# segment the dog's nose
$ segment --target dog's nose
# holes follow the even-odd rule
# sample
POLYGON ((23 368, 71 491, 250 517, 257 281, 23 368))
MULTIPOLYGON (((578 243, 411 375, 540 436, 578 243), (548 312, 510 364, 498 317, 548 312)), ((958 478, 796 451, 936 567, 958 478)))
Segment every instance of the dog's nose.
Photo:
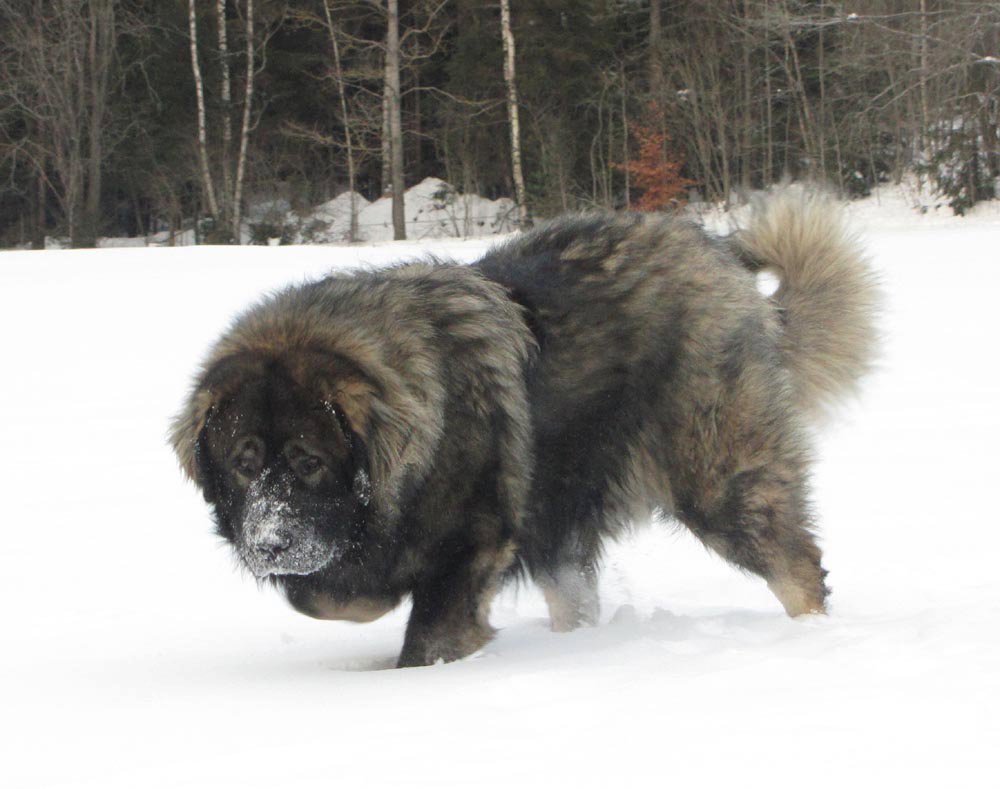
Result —
POLYGON ((274 561, 292 545, 292 538, 290 532, 282 529, 269 531, 255 540, 253 545, 255 550, 263 557, 270 561, 274 561))

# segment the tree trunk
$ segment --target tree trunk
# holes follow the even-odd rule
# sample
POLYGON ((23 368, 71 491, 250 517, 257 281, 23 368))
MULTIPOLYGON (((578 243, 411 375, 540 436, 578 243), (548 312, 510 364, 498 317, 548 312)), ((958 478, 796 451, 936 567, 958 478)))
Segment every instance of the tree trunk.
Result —
POLYGON ((518 96, 516 86, 515 43, 511 26, 510 0, 501 0, 501 25, 504 53, 504 77, 506 85, 513 178, 520 227, 526 227, 529 223, 529 218, 521 157, 521 144, 518 108, 518 96))
POLYGON ((751 60, 751 42, 749 36, 750 15, 749 0, 743 0, 741 41, 743 66, 743 102, 741 146, 740 158, 741 166, 741 185, 744 191, 750 191, 751 183, 753 120, 753 94, 751 60))
POLYGON ((631 182, 629 165, 630 161, 629 140, 629 129, 627 109, 627 81, 625 71, 623 66, 621 74, 621 102, 622 124, 622 158, 624 174, 624 182, 625 206, 626 210, 631 210, 631 200, 630 196, 631 182))
POLYGON ((40 250, 45 248, 46 204, 46 195, 47 189, 44 171, 45 164, 44 159, 38 165, 38 170, 36 178, 36 204, 35 208, 36 212, 31 244, 33 249, 40 250))
POLYGON ((920 68, 919 89, 921 108, 921 126, 918 137, 920 141, 921 151, 928 165, 930 162, 930 154, 928 142, 929 125, 929 110, 927 90, 928 70, 928 40, 926 0, 920 0, 920 68))
POLYGON ((344 128, 350 199, 350 220, 348 240, 352 242, 359 240, 358 218, 355 164, 351 130, 345 91, 344 79, 336 32, 331 15, 328 0, 324 0, 324 10, 333 52, 335 74, 344 128))
POLYGON ((413 142, 412 149, 412 159, 410 163, 411 177, 420 178, 423 171, 423 135, 420 73, 419 68, 413 68, 412 72, 414 81, 412 95, 412 120, 411 125, 413 142))
POLYGON ((774 177, 774 135, 773 112, 773 96, 771 72, 769 35, 765 29, 764 36, 764 55, 763 59, 765 88, 765 116, 764 123, 765 127, 766 147, 763 182, 768 185, 774 177))
POLYGON ((386 56, 386 87, 388 95, 389 131, 391 155, 390 177, 392 186, 392 215, 394 239, 403 241, 406 237, 404 198, 404 168, 401 111, 400 80, 400 61, 399 23, 398 0, 387 0, 388 22, 386 56))
POLYGON ((818 142, 820 162, 820 172, 822 178, 827 178, 826 150, 827 146, 826 135, 827 131, 826 114, 827 109, 826 100, 826 48, 824 32, 825 28, 826 12, 824 0, 820 0, 819 8, 820 16, 820 22, 818 30, 818 45, 817 60, 818 64, 819 102, 816 109, 818 142))
POLYGON ((220 79, 222 138, 221 162, 222 168, 223 192, 220 221, 226 221, 231 215, 230 204, 234 191, 231 160, 232 138, 232 98, 228 43, 228 34, 226 20, 226 0, 218 0, 216 5, 220 67, 220 79))
POLYGON ((190 46, 193 76, 196 86, 199 157, 203 189, 212 219, 219 220, 219 211, 212 176, 210 172, 207 145, 206 116, 203 83, 198 57, 196 9, 195 0, 189 0, 189 18, 190 46))
POLYGON ((390 196, 392 187, 391 170, 391 160, 392 156, 390 124, 390 93, 387 79, 384 80, 382 95, 382 118, 380 144, 381 148, 381 196, 390 196))
POLYGON ((89 24, 87 51, 86 83, 89 114, 88 144, 82 216, 80 222, 79 244, 88 247, 96 246, 100 220, 104 131, 107 113, 108 77, 114 52, 114 6, 111 0, 95 1, 88 6, 89 24))
POLYGON ((650 26, 648 46, 648 64, 650 93, 653 100, 658 107, 662 100, 663 80, 663 70, 661 58, 662 46, 662 27, 661 0, 650 0, 650 26))
POLYGON ((245 92, 240 145, 232 207, 232 231, 233 243, 241 244, 242 197, 245 175, 248 144, 250 131, 252 102, 254 93, 255 55, 254 32, 254 0, 247 0, 246 13, 246 65, 245 92))

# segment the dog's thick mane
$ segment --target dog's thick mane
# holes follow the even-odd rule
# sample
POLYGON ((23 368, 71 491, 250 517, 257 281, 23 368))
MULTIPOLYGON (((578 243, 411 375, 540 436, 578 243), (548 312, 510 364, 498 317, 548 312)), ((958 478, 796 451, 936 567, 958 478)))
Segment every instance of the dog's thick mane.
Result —
MULTIPOLYGON (((391 514, 404 481, 421 477, 432 463, 444 427, 447 359, 442 352, 442 328, 454 339, 483 346, 474 374, 495 388, 514 424, 528 422, 522 375, 535 343, 516 306, 510 303, 501 288, 463 266, 434 262, 413 263, 384 270, 332 276, 305 287, 291 287, 272 295, 240 315, 212 348, 199 370, 186 405, 172 424, 171 441, 187 477, 197 479, 196 444, 211 410, 229 395, 237 380, 213 375, 230 360, 251 359, 259 366, 277 362, 295 380, 341 410, 369 448, 373 485, 373 502, 383 514, 391 514), (330 363, 316 370, 316 356, 326 356, 330 363)), ((528 455, 526 430, 512 452, 528 455)))

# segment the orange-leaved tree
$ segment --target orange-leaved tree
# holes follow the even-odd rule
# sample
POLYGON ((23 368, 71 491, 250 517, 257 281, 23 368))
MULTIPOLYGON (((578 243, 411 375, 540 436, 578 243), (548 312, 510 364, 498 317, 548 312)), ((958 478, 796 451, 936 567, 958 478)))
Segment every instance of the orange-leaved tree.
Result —
POLYGON ((643 191, 633 207, 641 211, 657 211, 669 206, 675 206, 684 202, 684 190, 694 183, 680 174, 684 164, 683 158, 672 148, 662 109, 649 105, 645 120, 633 126, 633 135, 639 147, 639 157, 617 166, 631 175, 631 186, 643 191))

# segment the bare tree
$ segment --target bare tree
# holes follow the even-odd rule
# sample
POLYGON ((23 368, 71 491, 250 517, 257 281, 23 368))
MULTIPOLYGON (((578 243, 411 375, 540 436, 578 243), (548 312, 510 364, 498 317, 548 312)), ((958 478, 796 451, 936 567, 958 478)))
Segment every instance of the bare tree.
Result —
POLYGON ((521 158, 521 139, 516 78, 515 42, 511 26, 510 0, 500 0, 501 14, 501 25, 504 53, 504 77, 506 88, 512 166, 515 191, 515 199, 518 209, 519 221, 522 227, 527 225, 529 220, 524 179, 521 158))
POLYGON ((358 214, 356 184, 356 174, 355 155, 347 103, 344 74, 340 54, 337 31, 332 19, 329 0, 323 0, 323 7, 327 28, 330 38, 333 57, 334 73, 341 110, 342 119, 344 130, 350 200, 350 221, 348 238, 351 242, 358 240, 358 214))
MULTIPOLYGON (((244 0, 244 71, 242 113, 239 144, 234 160, 230 152, 232 147, 232 85, 226 0, 216 0, 215 9, 219 63, 219 105, 217 141, 221 138, 221 145, 215 149, 218 155, 213 157, 212 137, 206 105, 205 84, 199 57, 197 0, 189 0, 189 32, 192 70, 196 91, 199 159, 202 185, 209 213, 215 224, 213 240, 225 239, 241 244, 243 201, 250 137, 253 127, 253 107, 256 75, 261 67, 257 62, 258 43, 256 35, 254 0, 244 0), (217 189, 216 178, 221 173, 222 189, 217 189)), ((263 47, 273 31, 265 31, 263 47)))
POLYGON ((333 82, 344 130, 342 138, 316 126, 292 122, 284 124, 284 131, 292 137, 339 149, 345 154, 349 187, 353 192, 361 163, 369 157, 378 157, 381 165, 381 194, 393 196, 392 220, 395 238, 405 238, 405 209, 406 143, 421 143, 419 94, 425 92, 446 95, 435 86, 422 86, 419 74, 421 64, 440 52, 449 21, 446 12, 450 0, 418 0, 405 4, 405 15, 401 11, 397 0, 323 0, 315 12, 304 6, 296 6, 289 15, 299 24, 324 29, 334 51, 333 64, 321 78, 333 82))
MULTIPOLYGON (((391 154, 383 149, 382 140, 389 141, 385 113, 385 84, 384 41, 376 42, 358 37, 347 28, 354 15, 356 4, 343 0, 322 0, 318 11, 299 5, 289 12, 293 23, 309 28, 318 28, 324 32, 330 44, 331 63, 319 76, 320 81, 333 83, 339 113, 340 133, 334 133, 316 124, 308 125, 292 121, 284 123, 283 131, 289 137, 335 150, 343 155, 347 177, 350 205, 350 222, 347 237, 349 241, 362 240, 358 219, 358 188, 359 172, 369 158, 379 158, 387 170, 382 180, 391 192, 389 169, 391 154)), ((379 0, 378 11, 384 11, 379 0)))
POLYGON ((220 67, 220 83, 221 105, 220 109, 222 128, 222 145, 221 158, 223 181, 223 200, 227 203, 223 212, 228 213, 232 210, 228 203, 234 193, 234 189, 230 159, 232 142, 232 85, 228 46, 228 27, 226 14, 227 0, 216 0, 216 18, 220 67))
POLYGON ((110 90, 110 81, 116 46, 116 3, 112 0, 90 0, 84 18, 87 41, 84 89, 89 98, 89 129, 87 135, 88 148, 84 214, 84 235, 79 240, 87 245, 96 244, 100 215, 100 207, 103 167, 106 156, 107 125, 109 120, 110 90))
POLYGON ((234 191, 232 215, 232 235, 236 243, 240 243, 242 211, 242 199, 251 124, 251 114, 254 92, 255 60, 254 25, 254 0, 246 0, 246 60, 245 91, 240 146, 237 163, 237 170, 234 191))
POLYGON ((390 175, 392 186, 392 218, 395 240, 406 239, 404 196, 404 164, 401 108, 399 15, 398 0, 387 0, 387 25, 385 65, 386 69, 385 83, 388 96, 388 118, 391 159, 390 175))
POLYGON ((392 167, 391 122, 390 118, 391 108, 391 95, 387 75, 387 56, 383 53, 383 72, 381 98, 381 133, 380 137, 381 151, 381 193, 384 197, 392 194, 392 167))
POLYGON ((21 132, 6 140, 7 152, 30 160, 38 176, 40 200, 47 190, 57 198, 64 220, 72 246, 94 246, 99 228, 103 170, 109 151, 110 93, 114 76, 118 26, 115 0, 91 0, 87 3, 32 0, 0 0, 0 12, 7 25, 0 42, 0 101, 27 121, 21 132))
POLYGON ((661 0, 650 0, 648 51, 649 88, 653 100, 658 103, 662 101, 663 79, 662 49, 663 41, 661 0))
POLYGON ((198 135, 198 148, 201 176, 203 183, 203 189, 212 218, 218 221, 220 214, 214 183, 209 162, 207 126, 207 117, 205 103, 204 83, 198 55, 198 33, 196 7, 196 0, 189 0, 189 32, 192 69, 196 90, 198 135))

